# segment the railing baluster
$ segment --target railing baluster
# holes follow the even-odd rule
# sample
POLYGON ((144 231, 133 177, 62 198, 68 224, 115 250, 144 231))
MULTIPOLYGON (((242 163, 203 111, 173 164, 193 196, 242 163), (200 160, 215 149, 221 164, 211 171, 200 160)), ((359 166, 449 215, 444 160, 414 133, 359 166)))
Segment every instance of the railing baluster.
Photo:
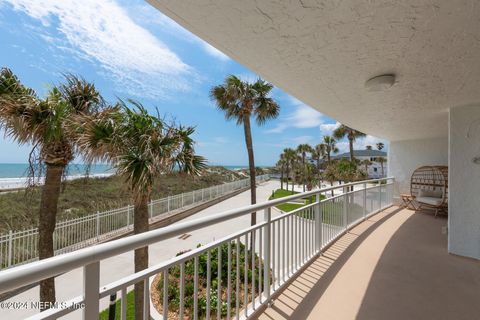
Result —
POLYGON ((219 245, 218 248, 217 261, 218 259, 217 280, 217 319, 221 319, 221 306, 222 302, 221 291, 221 276, 222 262, 221 264, 222 254, 221 245, 219 245))
POLYGON ((262 249, 263 245, 262 232, 262 228, 259 228, 259 237, 258 242, 259 246, 258 263, 259 278, 258 279, 258 289, 259 299, 260 305, 262 302, 262 297, 263 293, 262 288, 262 271, 263 273, 262 266, 262 249))
POLYGON ((251 248, 252 246, 251 255, 251 266, 252 281, 251 279, 252 292, 251 297, 252 295, 252 308, 254 311, 255 307, 255 266, 256 268, 255 259, 255 247, 256 249, 255 232, 257 231, 253 230, 255 231, 251 232, 251 244, 252 242, 251 248))
POLYGON ((282 282, 285 282, 286 280, 285 274, 286 264, 286 243, 285 222, 285 218, 283 218, 282 221, 282 282))
POLYGON ((168 282, 169 270, 168 268, 163 271, 163 320, 167 320, 168 318, 168 282))
POLYGON ((179 314, 179 318, 182 320, 184 319, 184 295, 185 275, 185 264, 183 261, 180 265, 180 295, 179 308, 180 306, 179 314))
POLYGON ((264 291, 266 300, 266 304, 270 302, 270 249, 271 215, 271 207, 264 209, 264 219, 266 223, 265 227, 264 242, 263 240, 264 250, 264 291))
POLYGON ((236 277, 235 282, 236 280, 235 297, 236 319, 238 320, 240 317, 240 239, 238 236, 235 241, 236 241, 236 262, 235 267, 236 265, 236 277))
POLYGON ((228 252, 227 257, 228 255, 227 266, 227 319, 230 319, 231 311, 231 268, 232 264, 231 249, 231 241, 228 241, 228 252))
POLYGON ((198 318, 198 255, 196 255, 194 259, 194 320, 197 320, 198 318))
POLYGON ((244 309, 245 317, 249 316, 248 315, 248 264, 248 252, 249 244, 248 237, 248 233, 246 233, 245 236, 244 258, 244 309))
POLYGON ((272 288, 274 292, 276 289, 276 283, 277 279, 275 258, 276 258, 275 249, 275 228, 276 230, 275 222, 272 222, 271 225, 271 231, 272 235, 271 246, 272 246, 271 253, 272 275, 272 288))
POLYGON ((143 286, 144 290, 144 297, 143 304, 144 302, 143 309, 143 319, 146 320, 150 318, 149 306, 150 306, 149 280, 148 276, 147 278, 145 278, 143 282, 144 282, 143 286))
MULTIPOLYGON (((126 320, 127 301, 127 295, 126 288, 122 288, 121 293, 121 312, 120 316, 121 320, 126 320)), ((167 320, 167 317, 164 316, 164 320, 167 320)))
POLYGON ((212 251, 208 250, 207 255, 207 285, 206 292, 207 290, 206 297, 206 318, 207 320, 210 319, 211 305, 210 307, 211 299, 210 293, 211 287, 210 289, 211 283, 211 252, 212 251))

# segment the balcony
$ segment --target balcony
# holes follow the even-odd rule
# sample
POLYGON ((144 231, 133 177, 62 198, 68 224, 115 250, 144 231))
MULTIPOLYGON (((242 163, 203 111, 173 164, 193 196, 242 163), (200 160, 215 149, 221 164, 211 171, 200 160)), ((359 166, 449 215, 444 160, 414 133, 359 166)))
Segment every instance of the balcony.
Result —
MULTIPOLYGON (((163 299, 157 299, 158 310, 146 299, 143 308, 144 318, 151 316, 155 319, 251 318, 256 319, 326 319, 443 318, 470 319, 480 311, 475 301, 480 287, 479 262, 447 254, 445 220, 425 214, 419 214, 392 206, 393 177, 354 183, 308 192, 191 220, 126 238, 109 242, 13 268, 0 272, 0 294, 31 285, 44 278, 73 272, 71 287, 83 288, 81 296, 61 297, 63 303, 42 313, 32 310, 34 319, 66 318, 71 319, 95 319, 108 303, 109 296, 116 294, 121 301, 120 318, 126 320, 126 297, 134 283, 144 283, 144 291, 147 298, 157 287, 150 285, 153 278, 160 277, 163 284, 163 299), (145 270, 105 283, 102 275, 113 271, 103 269, 105 260, 123 259, 136 248, 147 245, 167 248, 172 239, 191 231, 224 226, 246 218, 254 211, 263 218, 254 226, 239 230, 178 256, 155 263, 145 270), (177 309, 172 313, 167 311, 172 301, 166 296, 171 270, 179 270, 177 309), (273 206, 304 197, 313 197, 313 203, 288 213, 279 214, 273 206), (193 286, 192 296, 188 295, 187 286, 193 286), (212 304, 218 295, 222 303, 212 304), (207 302, 204 309, 200 305, 200 299, 207 302), (215 268, 223 263, 227 270, 215 268), (83 304, 84 308, 76 309, 72 307, 83 304), (200 267, 203 259, 207 267, 200 267), (335 196, 330 196, 333 189, 335 196)), ((9 301, 17 301, 14 296, 9 301)))
POLYGON ((420 213, 396 207, 391 207, 361 223, 340 238, 320 256, 309 265, 274 298, 274 304, 254 318, 257 319, 476 319, 480 313, 478 294, 480 287, 480 261, 452 255, 447 252, 446 218, 435 218, 427 213, 420 213))

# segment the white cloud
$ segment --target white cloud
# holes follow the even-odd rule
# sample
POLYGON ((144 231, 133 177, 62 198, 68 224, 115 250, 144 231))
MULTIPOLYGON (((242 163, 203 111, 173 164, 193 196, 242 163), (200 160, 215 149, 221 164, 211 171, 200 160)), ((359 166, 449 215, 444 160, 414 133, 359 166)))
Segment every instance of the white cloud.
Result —
POLYGON ((338 121, 335 123, 326 123, 322 124, 319 126, 321 134, 325 136, 326 135, 332 135, 334 130, 340 126, 340 124, 338 121))
POLYGON ((112 78, 120 87, 118 91, 126 91, 129 95, 159 97, 167 95, 170 90, 188 90, 189 86, 185 76, 192 74, 192 69, 164 44, 148 31, 140 26, 131 19, 125 10, 112 0, 86 0, 82 1, 68 0, 57 1, 53 0, 5 0, 13 5, 14 9, 21 11, 38 20, 45 26, 53 26, 64 35, 65 39, 52 38, 45 29, 42 37, 52 44, 73 54, 100 63, 104 74, 112 78))
POLYGON ((299 128, 311 128, 319 126, 323 124, 323 115, 314 109, 304 104, 298 100, 290 96, 290 100, 293 105, 295 105, 295 111, 282 119, 280 121, 277 126, 272 129, 265 131, 271 133, 279 133, 290 127, 299 128))
POLYGON ((148 4, 144 4, 140 5, 135 5, 131 7, 135 8, 132 10, 136 12, 141 16, 143 23, 154 24, 161 26, 163 31, 166 31, 170 34, 180 39, 190 42, 194 42, 198 43, 205 52, 211 56, 220 60, 225 61, 231 60, 230 58, 222 52, 220 51, 192 33, 185 29, 176 22, 170 18, 148 4))

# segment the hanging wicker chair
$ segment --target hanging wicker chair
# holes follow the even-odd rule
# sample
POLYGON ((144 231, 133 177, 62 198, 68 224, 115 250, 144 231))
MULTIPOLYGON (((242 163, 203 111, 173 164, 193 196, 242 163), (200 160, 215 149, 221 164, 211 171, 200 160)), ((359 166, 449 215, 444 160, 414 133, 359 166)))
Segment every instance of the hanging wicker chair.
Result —
POLYGON ((448 213, 448 166, 422 166, 414 171, 411 177, 411 195, 419 205, 419 209, 425 208, 434 209, 436 217, 438 213, 448 213))

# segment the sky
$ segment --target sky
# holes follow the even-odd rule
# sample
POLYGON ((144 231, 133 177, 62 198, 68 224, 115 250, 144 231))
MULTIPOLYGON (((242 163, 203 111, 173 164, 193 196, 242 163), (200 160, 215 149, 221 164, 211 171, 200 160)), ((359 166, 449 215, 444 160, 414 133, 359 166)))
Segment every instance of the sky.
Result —
MULTIPOLYGON (((158 110, 167 119, 184 125, 195 126, 196 153, 206 157, 211 164, 247 166, 248 162, 242 128, 232 121, 227 121, 208 96, 210 88, 222 83, 227 75, 234 74, 247 81, 256 81, 257 75, 180 26, 144 1, 86 0, 0 0, 0 67, 8 67, 18 76, 24 84, 36 90, 43 97, 53 85, 61 83, 64 74, 72 73, 94 83, 107 101, 113 103, 119 98, 124 99, 129 98, 139 101, 152 112, 158 110)), ((274 164, 285 147, 295 148, 299 143, 307 143, 313 146, 321 142, 322 136, 331 134, 338 123, 277 88, 273 89, 272 96, 281 107, 280 116, 260 127, 253 125, 252 130, 256 165, 267 166, 274 164)), ((0 163, 26 163, 30 146, 19 146, 1 134, 0 139, 0 163)), ((362 149, 383 140, 368 136, 356 142, 355 149, 362 149)), ((344 140, 337 143, 341 152, 348 151, 348 143, 344 140)))

